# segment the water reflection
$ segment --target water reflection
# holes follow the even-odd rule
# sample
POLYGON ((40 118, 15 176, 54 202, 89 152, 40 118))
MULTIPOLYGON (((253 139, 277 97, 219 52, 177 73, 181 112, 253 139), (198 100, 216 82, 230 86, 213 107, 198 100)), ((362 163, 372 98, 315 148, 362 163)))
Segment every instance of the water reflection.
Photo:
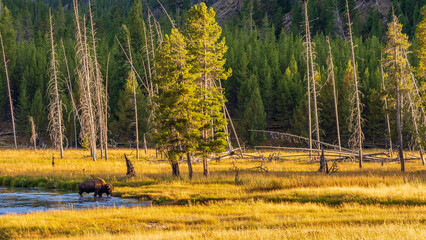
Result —
POLYGON ((81 197, 76 193, 45 192, 37 190, 31 190, 9 189, 0 188, 0 215, 8 213, 26 213, 40 211, 45 211, 63 209, 78 209, 97 208, 101 207, 105 208, 116 207, 123 207, 146 206, 150 203, 131 199, 126 199, 115 197, 110 197, 94 198, 92 194, 81 197))

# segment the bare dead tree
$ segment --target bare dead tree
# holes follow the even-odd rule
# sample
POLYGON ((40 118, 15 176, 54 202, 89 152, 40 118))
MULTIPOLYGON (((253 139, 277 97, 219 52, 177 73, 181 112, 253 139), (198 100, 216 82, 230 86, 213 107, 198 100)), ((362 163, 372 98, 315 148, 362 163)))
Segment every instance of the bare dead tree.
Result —
POLYGON ((77 150, 78 145, 77 134, 77 130, 76 117, 78 118, 79 122, 81 122, 80 119, 75 101, 73 94, 73 91, 71 77, 68 62, 64 45, 62 38, 61 40, 61 44, 63 52, 65 65, 66 65, 67 73, 67 78, 66 85, 68 89, 70 96, 73 108, 73 112, 74 130, 74 135, 75 147, 77 150))
POLYGON ((411 113, 415 134, 416 141, 419 146, 419 151, 420 157, 422 161, 422 164, 425 165, 424 152, 424 151, 420 137, 420 133, 418 125, 419 117, 417 105, 416 105, 414 100, 411 96, 410 97, 411 93, 408 93, 407 96, 409 103, 409 108, 411 113))
POLYGON ((130 56, 129 63, 132 67, 132 69, 130 74, 131 80, 132 78, 133 96, 134 107, 135 113, 135 124, 136 130, 135 128, 136 142, 136 157, 138 161, 139 159, 139 138, 138 119, 137 99, 136 90, 136 79, 135 74, 133 70, 133 63, 132 52, 130 42, 130 37, 128 33, 127 35, 127 39, 129 55, 130 56))
POLYGON ((332 51, 329 39, 327 36, 327 41, 329 49, 329 77, 331 77, 333 88, 333 92, 335 111, 336 122, 336 126, 338 141, 339 150, 341 153, 341 147, 340 130, 339 123, 338 104, 338 99, 336 89, 335 77, 334 70, 334 65, 332 51))
POLYGON ((320 139, 319 123, 318 110, 317 99, 316 82, 315 78, 314 61, 314 55, 312 45, 311 35, 309 23, 309 17, 307 11, 308 0, 305 3, 305 19, 307 27, 306 28, 307 31, 306 34, 308 46, 309 59, 310 63, 310 67, 311 71, 310 72, 312 80, 312 91, 314 103, 315 128, 316 136, 318 144, 317 143, 317 148, 321 150, 320 139))
POLYGON ((51 49, 52 56, 50 64, 50 79, 47 88, 47 92, 49 96, 50 102, 48 106, 49 112, 48 116, 49 122, 48 130, 50 134, 50 137, 54 144, 55 148, 59 149, 60 153, 61 159, 63 158, 63 149, 64 131, 62 111, 61 91, 58 82, 60 81, 57 72, 57 65, 55 47, 53 33, 53 26, 51 12, 49 8, 50 35, 51 49))
MULTIPOLYGON (((386 114, 386 121, 388 130, 390 149, 389 148, 390 154, 390 158, 393 159, 393 150, 391 133, 390 120, 388 110, 388 102, 386 96, 384 99, 386 114)), ((381 70, 382 86, 381 86, 383 91, 386 91, 386 88, 384 78, 383 63, 382 54, 381 56, 381 60, 380 64, 381 70)))
POLYGON ((363 152, 362 148, 362 144, 364 139, 364 135, 362 131, 362 124, 361 109, 360 94, 358 86, 358 80, 356 64, 355 59, 354 46, 352 34, 352 25, 350 17, 350 13, 348 3, 348 1, 346 0, 346 6, 348 22, 349 38, 351 49, 351 61, 353 69, 354 79, 354 88, 355 86, 354 94, 355 98, 356 120, 354 125, 353 123, 353 133, 350 140, 350 145, 354 146, 358 146, 359 156, 359 167, 362 168, 363 152))
POLYGON ((29 121, 31 125, 31 130, 32 134, 30 140, 30 142, 34 145, 34 149, 36 152, 37 148, 36 144, 37 142, 37 136, 38 136, 36 131, 36 127, 32 116, 29 116, 29 121))
POLYGON ((94 116, 95 112, 93 107, 92 98, 94 94, 92 86, 96 84, 93 77, 93 68, 92 63, 90 60, 90 55, 89 47, 87 43, 87 34, 85 20, 83 16, 83 26, 81 26, 79 13, 78 2, 77 0, 73 0, 75 20, 76 24, 76 51, 77 67, 76 72, 79 82, 80 97, 81 127, 80 138, 83 139, 88 138, 90 143, 92 158, 95 162, 97 158, 96 147, 96 129, 94 116))
POLYGON ((4 65, 5 69, 6 78, 8 90, 9 103, 10 107, 11 116, 13 132, 14 137, 14 141, 15 149, 17 149, 16 131, 15 127, 15 123, 14 110, 12 98, 11 93, 10 83, 8 71, 7 62, 8 62, 6 56, 4 47, 3 40, 1 32, 0 33, 0 40, 2 49, 4 65))
POLYGON ((93 57, 92 61, 93 61, 92 65, 94 66, 94 75, 95 81, 94 90, 96 99, 95 103, 96 119, 98 123, 99 134, 99 138, 101 154, 101 158, 103 158, 103 154, 105 142, 104 142, 106 130, 105 132, 104 109, 104 104, 103 102, 105 98, 104 94, 105 92, 103 84, 102 74, 100 68, 98 61, 96 49, 96 38, 95 34, 96 34, 94 27, 93 14, 91 8, 91 1, 89 0, 89 15, 90 19, 92 44, 93 57))
POLYGON ((312 159, 312 129, 311 108, 311 95, 310 76, 310 72, 309 49, 309 45, 308 41, 309 41, 308 35, 309 31, 309 24, 307 10, 307 4, 305 1, 305 31, 306 37, 305 35, 306 55, 307 76, 307 81, 308 87, 307 85, 308 95, 308 112, 309 132, 309 150, 310 148, 309 154, 309 158, 312 159))
POLYGON ((104 115, 105 126, 104 130, 105 142, 104 148, 105 146, 105 159, 108 160, 108 76, 109 70, 110 52, 108 55, 107 64, 106 75, 105 82, 106 80, 105 89, 105 97, 104 104, 105 102, 104 115))

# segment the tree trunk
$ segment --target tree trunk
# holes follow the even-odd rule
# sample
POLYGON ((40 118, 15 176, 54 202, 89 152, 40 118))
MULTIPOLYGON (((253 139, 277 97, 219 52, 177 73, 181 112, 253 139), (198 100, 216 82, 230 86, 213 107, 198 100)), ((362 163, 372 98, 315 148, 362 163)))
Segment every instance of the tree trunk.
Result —
MULTIPOLYGON (((390 150, 389 148, 390 153, 390 157, 392 160, 393 156, 393 151, 392 142, 391 131, 389 115, 390 114, 386 113, 386 119, 388 131, 389 138, 390 150)), ((383 69, 382 58, 381 56, 381 61, 380 65, 381 69, 382 87, 383 90, 386 91, 386 88, 384 80, 384 74, 383 69)), ((386 112, 388 109, 388 103, 386 98, 384 100, 386 112)))
POLYGON ((188 171, 190 180, 192 180, 193 175, 193 171, 191 159, 191 154, 189 153, 187 153, 187 157, 188 171))
POLYGON ((328 38, 327 37, 327 41, 329 48, 330 67, 331 80, 332 79, 333 90, 334 104, 335 108, 336 126, 338 140, 339 152, 343 151, 342 150, 341 148, 340 129, 339 123, 338 104, 338 98, 336 90, 335 78, 334 71, 334 66, 333 57, 332 55, 330 43, 328 38))
POLYGON ((105 140, 105 146, 104 144, 105 150, 105 159, 108 160, 108 78, 109 68, 110 54, 109 52, 107 62, 106 77, 105 82, 106 80, 105 87, 105 110, 104 108, 105 114, 104 121, 105 119, 105 130, 104 128, 105 134, 104 132, 105 140))
POLYGON ((178 160, 177 162, 173 162, 171 163, 172 169, 172 175, 176 177, 180 177, 179 164, 178 160))
POLYGON ((306 60, 307 70, 308 98, 308 112, 309 132, 309 150, 310 148, 309 155, 309 159, 312 160, 312 128, 311 109, 311 100, 310 73, 310 69, 309 54, 309 50, 308 35, 310 31, 309 30, 309 24, 307 10, 307 4, 305 1, 305 29, 306 37, 305 35, 306 43, 306 60))
POLYGON ((144 146, 145 156, 147 153, 147 143, 146 138, 146 134, 145 132, 143 136, 144 140, 144 146))
POLYGON ((133 96, 135 116, 135 123, 136 127, 135 131, 136 137, 136 157, 138 161, 139 159, 139 146, 138 119, 137 100, 136 89, 136 85, 135 81, 136 81, 134 74, 133 67, 133 63, 131 47, 130 42, 130 38, 131 37, 127 36, 128 47, 130 59, 131 71, 131 75, 133 84, 133 96))
POLYGON ((78 118, 79 122, 81 123, 78 113, 76 105, 73 94, 73 90, 72 83, 70 75, 69 67, 68 62, 66 55, 65 47, 64 46, 62 38, 61 40, 61 44, 64 56, 64 61, 66 66, 68 79, 67 78, 68 84, 67 84, 73 108, 73 112, 74 128, 74 135, 75 147, 77 150, 78 146, 78 142, 76 118, 78 118))
POLYGON ((401 123, 401 108, 400 103, 399 84, 397 79, 396 82, 396 102, 397 120, 397 126, 399 145, 399 156, 401 164, 401 171, 405 172, 405 165, 403 153, 403 141, 401 123))
POLYGON ((205 177, 208 177, 209 175, 208 160, 209 159, 205 158, 203 160, 203 173, 205 177))
POLYGON ((15 149, 17 149, 17 143, 15 125, 15 121, 14 114, 13 103, 12 99, 11 94, 10 82, 8 72, 7 61, 6 57, 3 43, 3 39, 1 33, 0 34, 0 38, 3 56, 5 70, 6 76, 7 85, 8 89, 8 93, 10 108, 12 122, 12 126, 13 130, 14 138, 15 149))
POLYGON ((56 125, 58 129, 52 131, 58 131, 58 133, 54 135, 54 141, 58 140, 57 138, 59 134, 59 145, 60 155, 61 159, 63 159, 63 140, 62 119, 62 105, 60 99, 58 84, 56 68, 56 63, 55 48, 53 36, 53 27, 52 20, 51 11, 49 8, 50 30, 51 45, 52 55, 52 61, 51 59, 52 66, 54 86, 54 93, 55 108, 50 111, 55 111, 57 115, 57 119, 51 119, 49 120, 55 122, 57 121, 56 125))
POLYGON ((350 14, 349 10, 348 1, 346 0, 346 6, 348 21, 348 25, 350 41, 351 49, 351 55, 352 59, 351 60, 353 68, 354 77, 355 89, 357 117, 356 124, 355 132, 357 139, 358 137, 357 142, 359 150, 359 168, 362 168, 363 154, 362 146, 363 136, 361 122, 361 104, 359 95, 358 86, 357 72, 355 59, 354 48, 353 38, 352 35, 350 14))
POLYGON ((320 172, 324 173, 328 170, 326 166, 326 161, 324 153, 324 150, 322 150, 320 160, 320 169, 319 167, 318 172, 320 172))
POLYGON ((132 163, 127 157, 125 153, 124 156, 126 161, 127 171, 126 176, 129 177, 134 177, 136 175, 133 164, 132 163))

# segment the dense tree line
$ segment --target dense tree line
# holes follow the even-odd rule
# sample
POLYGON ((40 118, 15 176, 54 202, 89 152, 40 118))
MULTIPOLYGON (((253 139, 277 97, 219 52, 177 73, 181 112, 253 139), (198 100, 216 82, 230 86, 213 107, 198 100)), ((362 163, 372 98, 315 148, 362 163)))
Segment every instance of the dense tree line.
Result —
MULTIPOLYGON (((303 136, 308 136, 306 61, 305 55, 302 5, 300 1, 250 1, 246 0, 240 14, 222 23, 224 38, 229 49, 225 56, 227 60, 225 68, 233 69, 232 77, 223 82, 229 110, 236 123, 237 131, 247 145, 256 145, 267 139, 264 135, 247 131, 250 129, 268 129, 288 132, 303 136), (288 29, 281 19, 291 11, 292 22, 288 29)), ((39 1, 3 0, 1 4, 0 29, 4 39, 19 135, 22 143, 28 143, 31 136, 31 125, 28 120, 29 115, 33 118, 39 145, 49 145, 47 128, 48 124, 47 107, 50 99, 47 93, 49 76, 48 71, 51 58, 49 35, 49 6, 51 7, 55 28, 54 37, 58 46, 63 41, 66 57, 61 50, 57 54, 59 78, 67 78, 67 70, 64 62, 67 58, 70 69, 75 69, 77 63, 75 51, 75 25, 73 17, 71 0, 39 1)), ((163 32, 170 33, 173 26, 155 1, 146 1, 147 5, 142 6, 141 2, 129 0, 96 0, 93 7, 99 42, 97 49, 99 63, 104 76, 108 70, 109 140, 115 146, 135 144, 134 125, 133 91, 131 84, 132 72, 127 59, 116 38, 122 43, 126 43, 126 36, 130 35, 135 68, 142 74, 146 60, 143 48, 145 44, 147 12, 152 10, 162 27, 163 32), (107 70, 108 54, 111 58, 107 70)), ((337 137, 332 84, 329 78, 327 60, 329 56, 326 36, 330 36, 330 41, 334 62, 342 144, 346 146, 350 137, 349 122, 351 107, 349 94, 352 90, 352 76, 353 68, 350 61, 350 46, 342 35, 346 33, 345 20, 342 21, 343 31, 338 29, 338 13, 344 18, 344 1, 309 1, 309 16, 312 21, 313 47, 315 51, 315 79, 320 88, 318 97, 319 109, 320 136, 323 141, 334 143, 337 137)), ((395 110, 384 111, 383 104, 382 78, 380 61, 387 28, 383 21, 391 18, 391 14, 383 17, 377 10, 371 9, 365 20, 354 7, 354 1, 349 1, 352 15, 356 57, 362 95, 365 140, 366 145, 384 146, 387 137, 386 114, 390 114, 391 125, 395 119, 395 110)), ((426 1, 393 1, 395 12, 403 26, 402 30, 413 42, 412 50, 418 49, 415 34, 416 26, 421 20, 420 8, 426 1)), ((64 133, 69 146, 74 146, 75 138, 73 110, 70 92, 77 100, 79 91, 75 74, 71 73, 72 91, 64 86, 65 91, 62 96, 64 133)), ((148 119, 150 115, 148 93, 139 83, 137 87, 138 126, 140 134, 149 133, 148 119)), ((177 27, 183 26, 191 4, 197 1, 163 1, 177 27)), ((403 118, 405 143, 413 143, 413 125, 409 118, 403 118)), ((8 121, 10 114, 7 98, 3 96, 0 100, 0 121, 8 121)), ((6 97, 6 85, 4 66, 0 66, 0 91, 6 97)), ((419 63, 413 53, 409 60, 415 68, 419 63)), ((88 17, 87 5, 83 4, 82 13, 88 17)), ((391 136, 396 136, 396 129, 392 128, 391 136)), ((84 142, 82 138, 76 138, 80 144, 84 142)))

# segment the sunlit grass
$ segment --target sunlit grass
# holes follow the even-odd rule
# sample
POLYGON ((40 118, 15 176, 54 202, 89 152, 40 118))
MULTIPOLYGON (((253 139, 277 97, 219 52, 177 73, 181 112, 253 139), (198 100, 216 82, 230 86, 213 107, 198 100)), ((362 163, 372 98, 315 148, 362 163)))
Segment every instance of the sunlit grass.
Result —
POLYGON ((424 225, 426 218, 426 206, 409 207, 399 206, 364 206, 357 204, 344 204, 338 207, 331 207, 326 205, 309 203, 281 203, 277 204, 260 201, 241 202, 235 201, 222 201, 214 204, 186 206, 172 206, 137 208, 103 209, 76 211, 70 211, 44 212, 19 216, 5 216, 0 218, 0 233, 7 238, 60 238, 71 237, 75 238, 118 239, 197 239, 201 238, 216 239, 274 239, 278 238, 299 239, 396 239, 421 239, 426 233, 426 229, 424 225))
MULTIPOLYGON (((365 162, 363 170, 354 162, 339 163, 340 172, 329 175, 316 172, 320 164, 303 159, 289 159, 285 161, 263 161, 269 172, 261 172, 256 168, 262 161, 257 159, 226 159, 210 162, 211 177, 205 178, 202 174, 202 163, 194 164, 194 177, 191 182, 187 176, 187 167, 184 161, 180 166, 181 178, 171 177, 171 167, 167 162, 156 159, 155 150, 149 150, 148 155, 142 153, 139 161, 130 149, 110 150, 110 157, 108 161, 101 159, 95 162, 90 159, 88 151, 78 150, 65 151, 64 159, 59 159, 56 152, 55 167, 51 163, 53 150, 40 150, 36 152, 29 150, 0 150, 0 185, 10 187, 38 187, 75 191, 78 182, 93 177, 101 177, 115 185, 113 195, 152 201, 153 207, 44 212, 22 215, 9 215, 0 217, 0 239, 36 239, 40 238, 61 239, 268 239, 423 239, 426 234, 425 220, 426 216, 426 171, 419 161, 406 163, 406 172, 401 172, 398 163, 385 164, 365 162), (124 153, 131 156, 137 176, 129 179, 125 178, 126 168, 124 153), (239 182, 235 182, 234 162, 239 169, 239 182)), ((281 152, 281 157, 299 153, 281 152)), ((271 152, 264 152, 265 157, 271 152)))
POLYGON ((31 187, 54 188, 75 191, 78 182, 91 177, 102 177, 115 185, 114 196, 141 198, 145 200, 153 200, 155 204, 185 204, 189 202, 205 202, 215 200, 239 200, 262 199, 270 201, 276 201, 315 202, 333 204, 338 204, 346 202, 354 202, 366 204, 404 204, 417 205, 425 204, 426 190, 424 186, 426 179, 426 172, 420 162, 413 162, 407 163, 407 172, 400 172, 399 164, 393 163, 382 166, 378 163, 364 163, 364 169, 359 169, 357 163, 339 163, 340 171, 334 174, 328 175, 317 173, 318 163, 297 160, 263 162, 269 172, 261 172, 254 167, 259 166, 261 160, 231 159, 210 162, 211 177, 205 178, 202 174, 202 164, 194 164, 195 177, 191 182, 187 176, 187 168, 185 163, 180 164, 182 178, 175 178, 171 176, 171 166, 166 162, 155 159, 155 151, 151 150, 138 161, 132 157, 137 177, 129 179, 125 179, 126 167, 123 154, 132 155, 132 150, 110 150, 110 156, 108 161, 101 159, 95 162, 90 159, 87 151, 79 150, 66 151, 64 159, 55 158, 55 167, 52 167, 51 160, 53 152, 49 150, 40 150, 36 152, 29 150, 0 150, 0 185, 16 187, 31 187), (234 161, 239 170, 239 182, 235 184, 235 173, 233 169, 234 161))

